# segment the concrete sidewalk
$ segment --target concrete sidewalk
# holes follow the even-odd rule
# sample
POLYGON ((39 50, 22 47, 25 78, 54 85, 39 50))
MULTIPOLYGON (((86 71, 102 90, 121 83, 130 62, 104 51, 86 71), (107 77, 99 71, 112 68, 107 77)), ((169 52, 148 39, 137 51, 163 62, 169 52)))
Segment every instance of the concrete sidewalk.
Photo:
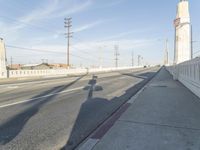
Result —
POLYGON ((132 104, 128 109, 113 126, 95 146, 92 150, 200 150, 200 99, 191 92, 180 83, 172 79, 172 77, 167 70, 163 68, 157 75, 145 88, 135 100, 132 104))

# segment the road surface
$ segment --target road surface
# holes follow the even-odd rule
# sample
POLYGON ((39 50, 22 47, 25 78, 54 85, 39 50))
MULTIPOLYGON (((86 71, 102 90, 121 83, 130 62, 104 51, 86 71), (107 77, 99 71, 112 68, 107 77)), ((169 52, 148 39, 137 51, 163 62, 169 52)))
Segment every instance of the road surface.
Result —
POLYGON ((83 75, 78 77, 74 77, 39 80, 37 81, 22 81, 14 83, 0 84, 0 149, 16 149, 25 150, 40 149, 42 150, 61 149, 65 146, 65 149, 72 149, 83 140, 96 128, 126 101, 138 91, 145 83, 150 78, 157 72, 159 68, 150 68, 152 69, 139 70, 129 70, 110 73, 105 73, 93 75, 83 75))

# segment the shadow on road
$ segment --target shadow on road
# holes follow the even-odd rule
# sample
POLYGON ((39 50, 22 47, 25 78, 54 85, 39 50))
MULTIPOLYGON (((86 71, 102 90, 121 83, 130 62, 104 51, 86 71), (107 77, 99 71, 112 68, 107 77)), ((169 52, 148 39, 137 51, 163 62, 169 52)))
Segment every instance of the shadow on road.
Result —
POLYGON ((149 75, 150 77, 152 73, 156 73, 154 72, 148 72, 146 73, 135 74, 129 73, 122 73, 121 75, 129 76, 132 77, 136 78, 145 79, 149 77, 149 75))
MULTIPOLYGON (((16 115, 11 118, 0 126, 0 144, 3 145, 4 145, 13 140, 21 131, 25 125, 29 120, 32 117, 36 114, 43 105, 49 102, 54 99, 57 95, 53 95, 42 99, 29 102, 25 103, 28 104, 32 104, 31 107, 30 107, 16 115)), ((60 86, 55 87, 36 96, 31 98, 32 99, 44 96, 50 94, 54 94, 62 91, 66 89, 74 84, 80 80, 87 75, 83 75, 74 81, 66 85, 60 86)))
MULTIPOLYGON (((110 116, 112 115, 112 113, 119 109, 119 107, 123 104, 139 91, 155 74, 155 72, 149 72, 149 73, 138 75, 139 76, 143 76, 147 75, 148 78, 145 78, 139 83, 126 90, 124 94, 118 97, 113 97, 111 100, 97 97, 93 97, 93 91, 94 93, 96 88, 98 90, 96 91, 103 90, 103 88, 101 87, 96 86, 97 81, 95 80, 98 78, 93 76, 93 79, 89 81, 88 86, 85 87, 84 90, 88 90, 88 96, 87 100, 83 103, 79 111, 79 113, 75 122, 73 128, 66 144, 62 149, 63 150, 70 150, 74 149, 78 145, 87 137, 103 122, 110 116)), ((127 74, 130 75, 131 77, 131 74, 127 74)))

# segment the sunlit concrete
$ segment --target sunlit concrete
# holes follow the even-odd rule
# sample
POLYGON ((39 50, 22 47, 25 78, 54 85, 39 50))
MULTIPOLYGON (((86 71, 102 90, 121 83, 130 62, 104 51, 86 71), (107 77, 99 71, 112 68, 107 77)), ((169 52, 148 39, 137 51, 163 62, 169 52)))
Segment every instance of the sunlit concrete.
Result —
POLYGON ((0 38, 0 78, 6 78, 7 77, 6 64, 6 57, 5 46, 3 41, 4 40, 0 38))
POLYGON ((196 58, 189 61, 184 62, 174 66, 170 66, 166 68, 169 70, 169 71, 173 76, 175 80, 179 80, 181 82, 189 89, 199 97, 200 97, 200 58, 196 58))
POLYGON ((191 28, 190 17, 189 8, 189 4, 188 0, 181 0, 178 5, 177 8, 177 14, 176 18, 174 22, 175 26, 175 51, 174 62, 175 64, 179 64, 180 63, 191 59, 192 58, 191 41, 191 28))

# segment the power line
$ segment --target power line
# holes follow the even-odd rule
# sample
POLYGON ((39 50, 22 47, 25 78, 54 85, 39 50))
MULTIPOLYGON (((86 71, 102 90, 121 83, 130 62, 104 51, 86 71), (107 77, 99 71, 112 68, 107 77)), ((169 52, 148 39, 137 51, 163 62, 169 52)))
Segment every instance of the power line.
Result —
POLYGON ((6 45, 6 47, 11 48, 24 50, 28 51, 41 52, 55 53, 56 54, 60 53, 64 54, 64 52, 60 52, 47 50, 43 49, 36 49, 23 47, 10 45, 6 45))
POLYGON ((2 18, 3 18, 16 22, 23 24, 23 25, 28 26, 42 30, 46 32, 47 32, 51 33, 56 34, 56 32, 52 32, 52 30, 39 26, 38 26, 34 24, 28 23, 24 21, 22 21, 18 19, 13 18, 1 15, 0 16, 2 18))
POLYGON ((192 54, 196 54, 200 53, 200 49, 199 51, 196 51, 192 54))
MULTIPOLYGON (((8 17, 1 15, 0 16, 0 17, 5 18, 11 20, 15 22, 18 22, 24 25, 39 29, 44 31, 45 32, 56 34, 59 34, 57 32, 53 32, 52 29, 45 28, 34 24, 28 23, 24 21, 17 19, 9 17, 8 17)), ((93 46, 90 42, 89 45, 87 44, 88 45, 84 44, 85 45, 88 47, 93 48, 93 46)), ((80 39, 81 38, 73 37, 76 39, 80 42, 84 41, 80 39)), ((100 42, 102 41, 98 41, 96 42, 100 42)), ((71 35, 70 34, 71 37, 70 38, 73 36, 71 35)), ((81 50, 80 48, 79 50, 81 50)), ((71 33, 72 35, 72 32, 71 33)))
MULTIPOLYGON (((40 52, 44 53, 42 52, 48 53, 46 52, 51 53, 58 54, 62 54, 62 55, 66 53, 62 52, 58 52, 57 50, 52 50, 52 51, 44 49, 36 49, 23 47, 11 45, 6 45, 7 48, 22 49, 20 50, 31 51, 36 52, 40 52)), ((92 60, 92 59, 87 58, 72 54, 73 53, 70 53, 68 54, 74 57, 89 61, 93 62, 95 62, 93 61, 97 59, 92 60)))
MULTIPOLYGON (((75 47, 77 46, 71 46, 75 48, 72 49, 76 48, 74 49, 79 50, 80 53, 84 54, 93 58, 98 58, 98 56, 94 55, 89 52, 83 51, 82 49, 75 47)), ((105 61, 110 63, 110 61, 106 60, 105 61)), ((86 50, 86 49, 85 48, 85 50, 86 50)))
POLYGON ((138 66, 142 65, 141 64, 141 55, 138 55, 138 66))

